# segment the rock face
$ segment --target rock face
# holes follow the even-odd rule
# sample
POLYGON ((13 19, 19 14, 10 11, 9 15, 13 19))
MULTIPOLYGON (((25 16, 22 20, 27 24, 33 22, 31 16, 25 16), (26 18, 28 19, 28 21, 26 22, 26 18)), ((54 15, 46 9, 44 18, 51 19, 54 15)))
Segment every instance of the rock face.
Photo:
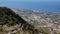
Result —
POLYGON ((0 7, 0 34, 39 34, 40 33, 39 30, 38 30, 32 25, 27 22, 23 19, 22 20, 21 16, 17 15, 15 12, 10 9, 6 7, 0 7))

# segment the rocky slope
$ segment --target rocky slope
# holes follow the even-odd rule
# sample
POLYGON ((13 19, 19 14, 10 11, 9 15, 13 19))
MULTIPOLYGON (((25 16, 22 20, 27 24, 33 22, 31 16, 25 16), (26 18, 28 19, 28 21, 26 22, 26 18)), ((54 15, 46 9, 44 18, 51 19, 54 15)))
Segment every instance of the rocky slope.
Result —
POLYGON ((60 13, 49 13, 41 12, 37 10, 33 10, 19 9, 12 9, 5 7, 0 7, 0 34, 60 34, 60 13))
POLYGON ((17 15, 14 11, 9 8, 5 7, 0 7, 0 34, 37 34, 42 33, 32 25, 30 24, 22 18, 20 17, 22 16, 17 15))

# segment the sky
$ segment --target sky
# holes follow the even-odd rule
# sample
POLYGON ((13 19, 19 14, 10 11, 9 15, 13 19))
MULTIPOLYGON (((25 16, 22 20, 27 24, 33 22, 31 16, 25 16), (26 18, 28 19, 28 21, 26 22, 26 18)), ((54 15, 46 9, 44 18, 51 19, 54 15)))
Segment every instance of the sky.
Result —
POLYGON ((29 2, 27 3, 31 2, 29 3, 34 2, 35 5, 37 1, 38 3, 43 2, 41 4, 45 2, 46 4, 50 2, 50 3, 54 4, 52 3, 56 3, 59 4, 60 2, 60 0, 0 0, 0 6, 10 6, 14 7, 14 5, 17 6, 19 5, 20 7, 23 3, 24 5, 24 2, 29 2), (21 2, 22 2, 22 3, 21 4, 21 2))
POLYGON ((48 1, 46 2, 50 1, 48 2, 53 1, 53 2, 56 1, 56 2, 60 1, 60 0, 0 0, 1 1, 23 1, 21 2, 26 1, 32 2, 36 2, 45 1, 43 2, 48 1))
POLYGON ((48 11, 46 10, 51 11, 58 11, 56 10, 60 11, 60 0, 0 0, 0 6, 6 6, 10 8, 23 8, 27 9, 25 8, 30 9, 38 9, 44 10, 48 11))

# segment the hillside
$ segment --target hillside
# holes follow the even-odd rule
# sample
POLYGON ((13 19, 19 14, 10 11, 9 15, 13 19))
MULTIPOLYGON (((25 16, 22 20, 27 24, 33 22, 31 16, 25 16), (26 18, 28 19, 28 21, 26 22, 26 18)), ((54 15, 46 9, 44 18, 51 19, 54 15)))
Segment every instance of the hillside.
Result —
POLYGON ((19 9, 12 9, 5 7, 0 7, 0 34, 60 34, 60 13, 49 13, 41 12, 37 10, 33 10, 19 9))
POLYGON ((9 8, 5 7, 0 7, 0 34, 39 34, 41 32, 32 25, 28 23, 28 22, 21 18, 21 16, 17 15, 14 11, 9 8))

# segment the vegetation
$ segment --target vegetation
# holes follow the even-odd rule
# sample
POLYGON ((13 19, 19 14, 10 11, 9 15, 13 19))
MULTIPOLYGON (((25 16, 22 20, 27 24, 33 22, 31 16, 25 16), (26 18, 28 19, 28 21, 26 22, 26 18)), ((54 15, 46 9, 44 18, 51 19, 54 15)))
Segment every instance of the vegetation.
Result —
MULTIPOLYGON (((4 32, 3 33, 7 32, 8 29, 9 31, 10 26, 14 26, 14 25, 22 23, 21 24, 20 28, 21 27, 23 26, 22 31, 25 33, 23 34, 27 33, 32 34, 37 34, 41 32, 43 34, 49 34, 48 31, 43 30, 43 28, 40 28, 40 32, 39 30, 35 29, 35 27, 27 22, 23 19, 22 20, 21 16, 17 15, 15 12, 10 9, 6 7, 0 7, 0 32, 4 32), (6 25, 7 25, 7 27, 3 27, 6 25), (6 29, 7 29, 7 30, 6 31, 6 29)), ((17 31, 16 34, 19 34, 21 32, 17 31)), ((45 28, 44 27, 44 29, 45 29, 45 28)))
POLYGON ((24 20, 14 12, 10 9, 5 7, 0 7, 0 25, 8 24, 9 25, 14 25, 19 23, 23 23, 22 24, 27 22, 24 20))
MULTIPOLYGON (((23 28, 22 28, 24 32, 28 32, 32 34, 33 34, 37 33, 36 34, 38 33, 37 29, 34 29, 34 26, 30 24, 24 20, 18 15, 13 11, 10 9, 6 7, 0 7, 0 26, 1 24, 0 28, 0 32, 7 32, 6 28, 7 29, 9 29, 10 26, 14 26, 14 25, 22 23, 21 24, 21 28, 23 25, 23 28), (5 27, 3 26, 7 25, 7 27, 5 27), (34 32, 35 32, 36 33, 34 33, 34 32)), ((16 34, 19 34, 19 32, 16 32, 16 34)))

